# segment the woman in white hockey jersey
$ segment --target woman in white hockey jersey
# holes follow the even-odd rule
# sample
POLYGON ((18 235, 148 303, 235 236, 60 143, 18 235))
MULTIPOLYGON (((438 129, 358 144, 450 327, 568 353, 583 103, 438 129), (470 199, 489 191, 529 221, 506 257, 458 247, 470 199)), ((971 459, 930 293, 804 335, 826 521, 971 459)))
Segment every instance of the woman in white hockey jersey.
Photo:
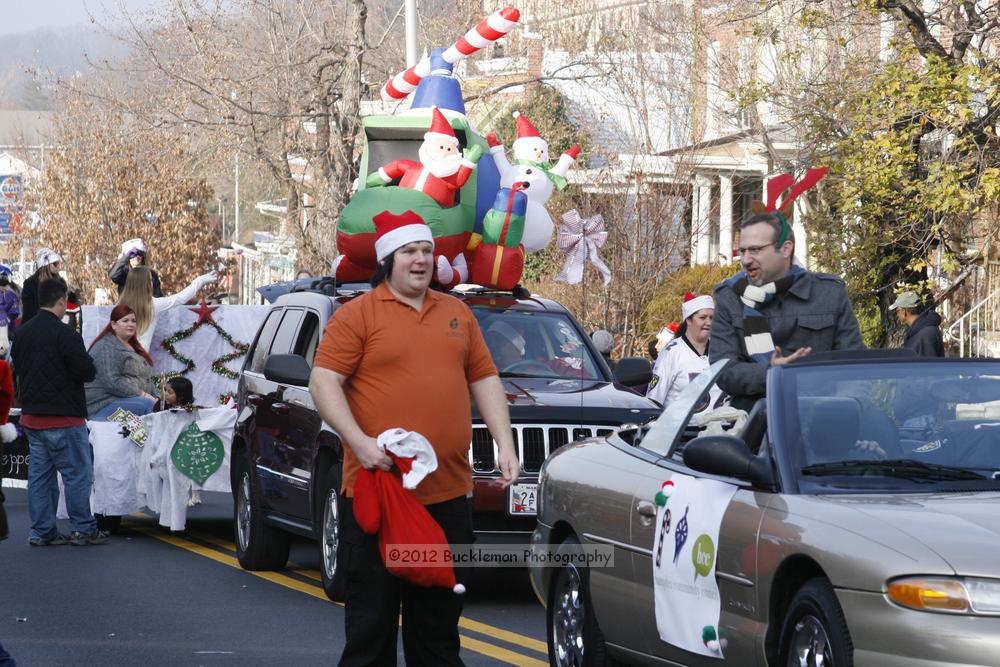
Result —
POLYGON ((709 368, 708 347, 715 306, 713 299, 707 295, 697 296, 688 292, 683 299, 682 310, 683 321, 674 338, 659 354, 653 368, 653 376, 647 390, 646 396, 665 406, 675 399, 694 377, 709 368))

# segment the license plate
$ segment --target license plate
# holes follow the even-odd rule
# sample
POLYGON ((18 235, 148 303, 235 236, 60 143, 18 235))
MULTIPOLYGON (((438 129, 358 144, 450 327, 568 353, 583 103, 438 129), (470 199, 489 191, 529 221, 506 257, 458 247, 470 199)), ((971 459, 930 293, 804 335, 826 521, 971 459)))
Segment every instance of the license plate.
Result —
POLYGON ((511 515, 536 515, 537 511, 537 497, 538 485, 534 483, 523 483, 519 484, 515 483, 509 487, 508 500, 508 513, 511 515))

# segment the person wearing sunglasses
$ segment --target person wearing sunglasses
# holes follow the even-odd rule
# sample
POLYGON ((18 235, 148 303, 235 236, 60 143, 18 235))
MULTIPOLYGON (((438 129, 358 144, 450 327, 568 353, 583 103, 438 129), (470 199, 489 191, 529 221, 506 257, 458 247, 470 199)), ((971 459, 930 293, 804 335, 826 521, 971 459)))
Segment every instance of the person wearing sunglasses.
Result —
MULTIPOLYGON (((130 270, 139 266, 147 266, 148 260, 148 245, 140 238, 126 240, 121 247, 122 253, 108 272, 109 279, 117 285, 119 296, 124 289, 127 277, 130 270)), ((155 270, 151 269, 153 298, 158 298, 163 296, 161 288, 160 277, 155 270)))
POLYGON ((21 314, 21 324, 26 323, 36 315, 39 309, 38 300, 38 292, 40 283, 49 279, 57 279, 65 282, 60 274, 62 268, 61 255, 48 248, 42 248, 36 254, 35 263, 36 271, 25 280, 22 288, 21 299, 22 303, 21 314))

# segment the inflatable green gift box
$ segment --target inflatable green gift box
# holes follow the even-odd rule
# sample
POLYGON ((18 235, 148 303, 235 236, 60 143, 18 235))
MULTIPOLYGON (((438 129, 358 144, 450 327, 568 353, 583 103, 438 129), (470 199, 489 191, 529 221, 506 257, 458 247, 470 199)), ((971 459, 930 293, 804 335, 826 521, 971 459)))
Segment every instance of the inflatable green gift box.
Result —
POLYGON ((509 248, 516 248, 521 242, 524 230, 527 197, 516 183, 514 188, 500 188, 494 201, 493 208, 486 213, 483 219, 483 243, 493 245, 502 245, 509 248))

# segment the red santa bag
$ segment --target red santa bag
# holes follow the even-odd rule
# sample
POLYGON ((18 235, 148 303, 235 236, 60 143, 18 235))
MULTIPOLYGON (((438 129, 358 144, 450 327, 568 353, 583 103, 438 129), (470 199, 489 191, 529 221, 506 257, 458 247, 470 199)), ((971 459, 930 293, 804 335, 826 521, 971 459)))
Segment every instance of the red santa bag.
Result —
MULTIPOLYGON (((356 520, 365 534, 378 534, 381 555, 390 573, 418 586, 451 588, 455 593, 465 593, 465 587, 456 580, 453 566, 446 559, 445 551, 451 552, 444 531, 427 510, 411 493, 403 488, 400 476, 390 471, 361 469, 355 481, 353 506, 356 520), (408 545, 434 545, 436 548, 422 547, 427 553, 415 558, 412 552, 403 554, 408 545), (399 550, 405 558, 391 558, 386 549, 399 550), (426 561, 426 565, 419 565, 420 560, 426 561)), ((409 461, 390 455, 404 474, 409 471, 409 461)))

